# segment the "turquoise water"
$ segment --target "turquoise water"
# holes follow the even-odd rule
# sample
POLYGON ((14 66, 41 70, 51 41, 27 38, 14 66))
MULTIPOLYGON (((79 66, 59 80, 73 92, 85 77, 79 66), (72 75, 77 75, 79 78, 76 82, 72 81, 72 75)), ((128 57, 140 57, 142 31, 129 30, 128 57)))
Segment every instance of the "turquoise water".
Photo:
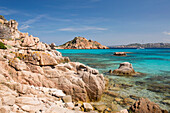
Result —
POLYGON ((133 86, 117 92, 123 95, 136 95, 140 97, 146 97, 155 102, 159 104, 162 108, 170 110, 168 109, 170 108, 169 104, 164 103, 163 100, 170 100, 170 49, 110 49, 100 50, 102 49, 94 50, 71 50, 69 49, 65 50, 57 50, 60 51, 63 55, 64 56, 68 56, 71 60, 72 61, 80 62, 97 69, 106 76, 113 78, 115 83, 118 83, 129 84, 133 86), (122 63, 123 62, 128 62, 132 63, 133 67, 136 72, 138 72, 145 73, 141 75, 136 77, 130 77, 120 76, 110 75, 107 73, 110 69, 113 70, 118 68, 120 63, 122 63), (131 52, 124 56, 114 56, 113 53, 116 52, 131 52))

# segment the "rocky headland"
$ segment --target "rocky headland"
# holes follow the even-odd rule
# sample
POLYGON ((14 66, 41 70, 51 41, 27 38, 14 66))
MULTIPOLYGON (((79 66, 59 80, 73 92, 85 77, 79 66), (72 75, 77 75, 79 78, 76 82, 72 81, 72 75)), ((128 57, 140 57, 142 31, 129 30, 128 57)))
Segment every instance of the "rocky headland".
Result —
POLYGON ((143 100, 135 101, 140 98, 134 96, 130 97, 126 97, 114 92, 116 90, 120 90, 123 88, 131 87, 130 85, 122 84, 113 84, 109 81, 115 80, 105 78, 99 71, 83 64, 79 62, 71 62, 68 57, 63 57, 61 53, 55 50, 55 44, 50 44, 42 43, 38 37, 35 37, 27 33, 23 33, 18 30, 18 23, 14 20, 7 21, 7 20, 1 17, 0 20, 0 87, 0 113, 80 113, 84 112, 93 113, 123 113, 143 111, 148 111, 161 113, 166 112, 153 103, 143 100), (126 109, 116 109, 120 105, 126 105, 129 107, 126 109), (145 108, 145 106, 149 106, 149 108, 145 108))
POLYGON ((89 40, 83 37, 75 37, 73 40, 69 41, 64 44, 57 47, 57 49, 110 49, 108 47, 101 45, 99 42, 95 41, 89 40))

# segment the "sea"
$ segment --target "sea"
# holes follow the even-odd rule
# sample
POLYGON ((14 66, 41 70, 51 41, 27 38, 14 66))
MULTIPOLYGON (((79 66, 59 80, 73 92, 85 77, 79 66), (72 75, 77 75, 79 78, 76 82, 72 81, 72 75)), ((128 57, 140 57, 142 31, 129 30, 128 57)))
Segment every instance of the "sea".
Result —
POLYGON ((120 91, 118 91, 119 94, 128 95, 135 95, 139 97, 149 98, 152 101, 160 105, 161 108, 165 109, 170 110, 170 50, 169 48, 163 49, 158 49, 153 48, 145 49, 119 49, 114 49, 79 49, 63 49, 57 50, 61 52, 63 56, 69 57, 71 61, 76 62, 80 62, 87 65, 100 71, 103 75, 113 79, 114 81, 115 82, 121 84, 121 83, 130 85, 133 87, 126 88, 120 91), (114 70, 118 68, 120 63, 122 63, 123 62, 130 62, 136 72, 140 72, 142 74, 140 75, 131 77, 125 76, 119 76, 111 74, 108 73, 109 70, 114 70), (114 52, 128 52, 126 56, 113 56, 114 52))

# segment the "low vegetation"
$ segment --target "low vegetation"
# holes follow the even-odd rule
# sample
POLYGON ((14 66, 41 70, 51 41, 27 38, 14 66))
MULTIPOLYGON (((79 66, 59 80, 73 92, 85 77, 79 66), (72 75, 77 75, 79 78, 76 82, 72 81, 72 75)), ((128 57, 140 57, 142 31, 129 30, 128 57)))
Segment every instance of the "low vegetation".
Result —
POLYGON ((0 49, 7 49, 7 48, 1 41, 0 44, 0 49))

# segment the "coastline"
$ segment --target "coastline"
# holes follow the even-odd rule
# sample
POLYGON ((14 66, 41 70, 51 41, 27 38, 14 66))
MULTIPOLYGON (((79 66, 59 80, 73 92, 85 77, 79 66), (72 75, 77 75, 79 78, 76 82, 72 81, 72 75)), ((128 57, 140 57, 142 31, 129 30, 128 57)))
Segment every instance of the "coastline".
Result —
MULTIPOLYGON (((116 48, 112 47, 109 47, 109 49, 139 49, 137 48, 124 48, 114 47, 116 48)), ((143 48, 146 49, 170 49, 170 48, 143 48)))
MULTIPOLYGON (((72 62, 69 57, 65 57, 58 51, 56 51, 54 47, 45 43, 42 43, 39 38, 28 34, 20 32, 17 28, 18 24, 15 20, 10 20, 5 23, 0 25, 7 27, 10 32, 11 38, 6 38, 0 39, 1 44, 0 55, 0 65, 1 69, 0 74, 0 111, 5 112, 42 112, 49 113, 54 112, 67 113, 73 112, 74 113, 88 112, 91 113, 102 112, 106 113, 109 112, 128 113, 128 110, 136 110, 136 108, 132 109, 128 108, 136 102, 136 100, 124 96, 109 90, 121 90, 128 87, 131 87, 131 85, 125 84, 114 84, 117 85, 113 87, 113 83, 108 81, 114 81, 114 79, 108 79, 103 76, 98 70, 79 62, 72 62), (111 106, 105 105, 107 100, 111 106), (120 107, 119 104, 125 106, 125 108, 120 107), (107 98, 100 98, 105 97, 107 98)), ((158 106, 153 110, 164 112, 158 105, 148 101, 152 104, 147 104, 153 107, 158 106)), ((94 49, 96 51, 101 49, 94 49)), ((143 101, 149 102, 144 99, 143 101)), ((2 30, 5 30, 2 26, 2 30)), ((110 50, 108 49, 103 49, 104 50, 110 50)), ((101 45, 102 47, 106 47, 101 45)), ((145 109, 146 111, 149 109, 145 109)))

